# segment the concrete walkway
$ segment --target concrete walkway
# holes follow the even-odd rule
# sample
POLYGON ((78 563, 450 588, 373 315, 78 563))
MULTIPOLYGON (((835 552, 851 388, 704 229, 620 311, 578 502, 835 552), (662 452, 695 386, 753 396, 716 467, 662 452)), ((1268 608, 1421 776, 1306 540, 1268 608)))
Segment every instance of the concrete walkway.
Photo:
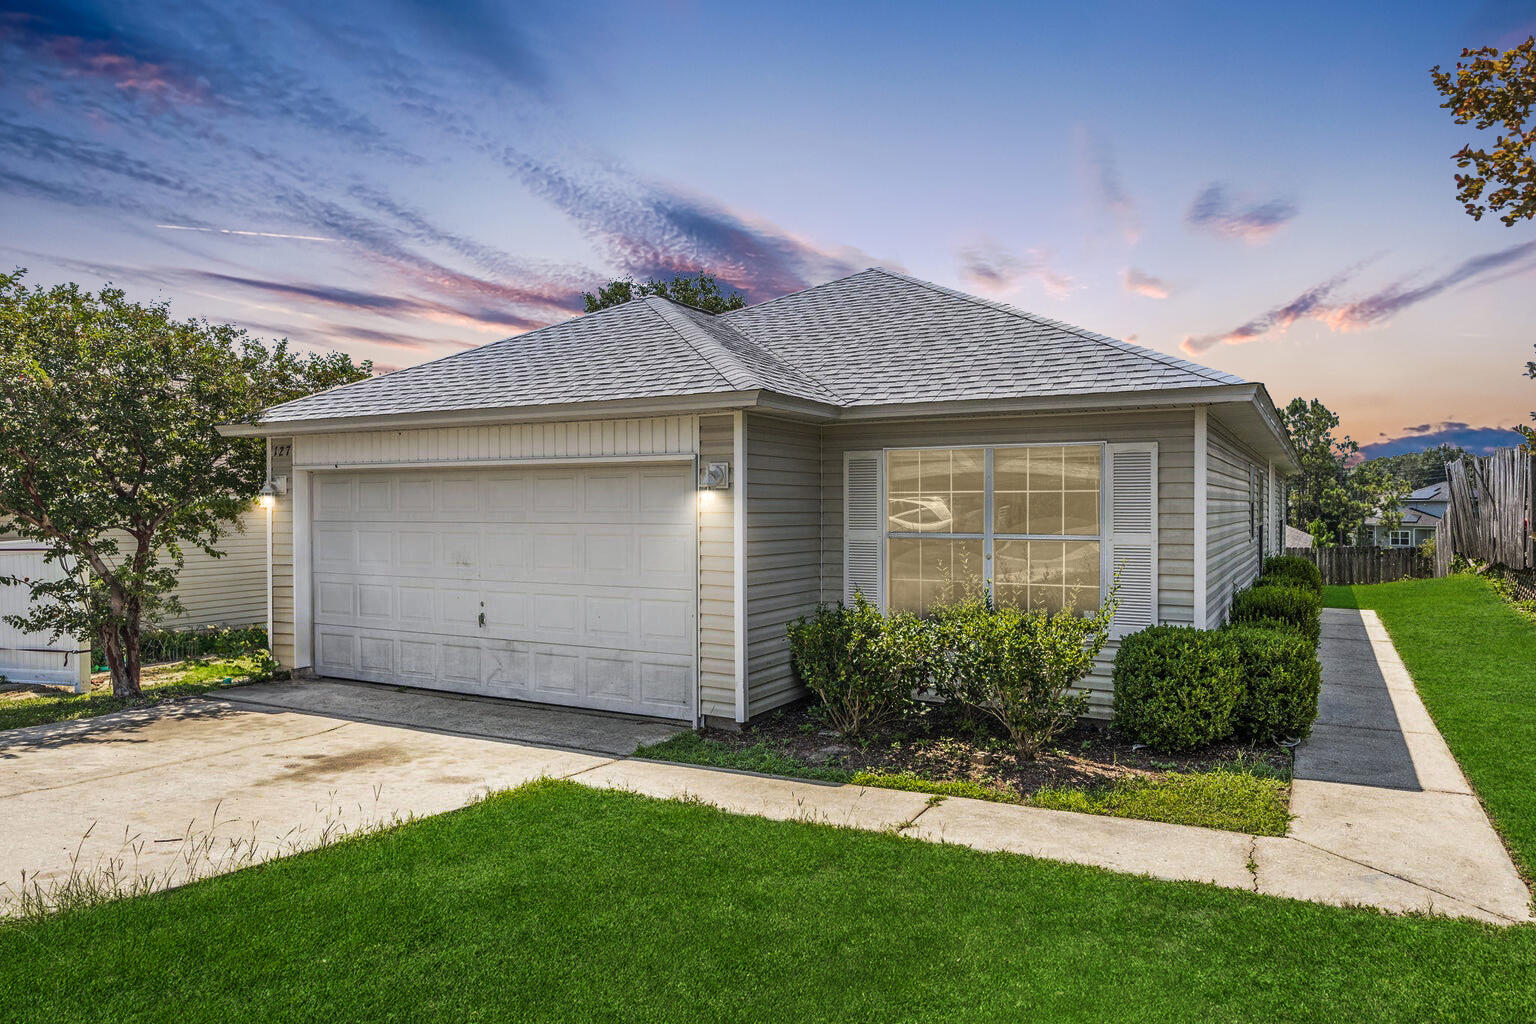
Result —
POLYGON ((24 871, 46 889, 79 874, 170 885, 313 846, 347 832, 460 807, 486 792, 545 776, 665 798, 691 797, 740 813, 877 830, 1178 880, 1192 880, 1293 898, 1470 917, 1502 924, 1531 920, 1530 896, 1422 705, 1382 627, 1372 613, 1325 612, 1323 709, 1312 739, 1298 751, 1291 834, 1269 837, 896 791, 802 781, 635 759, 633 749, 676 732, 673 724, 335 681, 243 687, 213 698, 0 734, 0 821, 8 822, 0 861, 0 913, 24 871))

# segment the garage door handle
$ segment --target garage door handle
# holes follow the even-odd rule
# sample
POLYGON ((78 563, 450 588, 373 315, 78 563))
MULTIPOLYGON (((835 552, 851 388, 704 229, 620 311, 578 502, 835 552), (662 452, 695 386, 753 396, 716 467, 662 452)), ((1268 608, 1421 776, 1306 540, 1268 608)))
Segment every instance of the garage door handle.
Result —
POLYGON ((478 615, 478 624, 480 627, 484 627, 486 623, 486 617, 483 611, 478 615))

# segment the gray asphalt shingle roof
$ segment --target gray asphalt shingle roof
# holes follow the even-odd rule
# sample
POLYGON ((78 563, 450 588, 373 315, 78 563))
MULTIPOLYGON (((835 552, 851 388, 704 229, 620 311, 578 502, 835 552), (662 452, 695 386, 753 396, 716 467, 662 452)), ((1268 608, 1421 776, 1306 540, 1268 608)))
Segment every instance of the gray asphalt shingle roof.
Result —
POLYGON ((420 365, 276 406, 261 417, 267 423, 347 417, 535 406, 759 390, 836 406, 1078 394, 1242 384, 1237 377, 889 271, 873 269, 717 317, 653 295, 420 365))

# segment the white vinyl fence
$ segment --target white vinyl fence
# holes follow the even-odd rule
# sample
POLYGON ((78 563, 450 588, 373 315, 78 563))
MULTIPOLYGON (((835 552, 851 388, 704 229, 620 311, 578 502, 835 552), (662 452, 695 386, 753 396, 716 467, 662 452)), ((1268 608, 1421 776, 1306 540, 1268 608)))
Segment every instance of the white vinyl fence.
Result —
MULTIPOLYGON (((0 675, 10 682, 70 686, 80 693, 90 688, 90 645, 69 637, 63 637, 51 642, 47 633, 23 633, 0 619, 0 675)), ((59 578, 63 569, 56 563, 44 563, 45 549, 30 542, 0 541, 0 577, 16 576, 26 579, 59 578)), ((0 616, 25 613, 29 602, 29 592, 27 586, 0 586, 0 616)))

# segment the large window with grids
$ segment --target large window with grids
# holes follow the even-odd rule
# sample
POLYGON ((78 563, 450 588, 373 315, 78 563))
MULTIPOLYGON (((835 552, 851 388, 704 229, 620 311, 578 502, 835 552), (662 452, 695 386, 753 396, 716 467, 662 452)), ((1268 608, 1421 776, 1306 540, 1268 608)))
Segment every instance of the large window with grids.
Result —
POLYGON ((1053 612, 1067 606, 1086 611, 1098 608, 1101 591, 1102 445, 1088 444, 904 449, 885 452, 885 526, 888 608, 922 614, 940 605, 980 595, 989 584, 997 604, 1053 612))

